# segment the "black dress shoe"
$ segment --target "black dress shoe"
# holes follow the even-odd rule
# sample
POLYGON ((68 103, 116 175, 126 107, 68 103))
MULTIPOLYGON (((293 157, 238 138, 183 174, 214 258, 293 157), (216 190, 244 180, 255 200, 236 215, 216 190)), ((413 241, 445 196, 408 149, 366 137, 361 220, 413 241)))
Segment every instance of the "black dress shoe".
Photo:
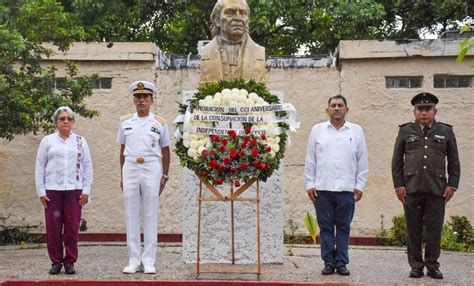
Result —
POLYGON ((427 271, 427 275, 434 279, 443 279, 443 275, 441 271, 439 269, 435 268, 427 271))
POLYGON ((350 272, 345 266, 341 266, 337 268, 337 273, 344 276, 349 276, 350 274, 350 272))
POLYGON ((75 270, 74 265, 72 264, 66 264, 64 265, 65 269, 65 273, 71 275, 76 273, 75 270))
POLYGON ((334 274, 335 270, 335 268, 331 266, 328 265, 327 264, 321 272, 322 275, 329 275, 334 274))
POLYGON ((50 268, 49 272, 51 275, 56 275, 60 273, 62 266, 61 264, 52 264, 51 269, 50 268))
POLYGON ((410 272, 409 277, 414 278, 420 278, 424 276, 423 270, 418 268, 412 268, 412 270, 410 272))

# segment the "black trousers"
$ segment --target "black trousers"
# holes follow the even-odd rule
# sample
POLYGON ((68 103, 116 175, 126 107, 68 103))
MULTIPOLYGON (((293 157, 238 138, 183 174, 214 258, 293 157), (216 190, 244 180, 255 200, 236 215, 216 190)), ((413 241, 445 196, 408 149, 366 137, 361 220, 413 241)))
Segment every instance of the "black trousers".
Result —
POLYGON ((423 269, 425 265, 428 270, 439 268, 438 259, 440 255, 440 247, 445 209, 444 197, 435 195, 428 193, 415 193, 413 194, 408 194, 404 205, 404 209, 406 217, 407 229, 407 248, 409 265, 413 268, 418 268, 423 269), (424 261, 422 254, 422 240, 423 226, 425 230, 426 239, 424 261))

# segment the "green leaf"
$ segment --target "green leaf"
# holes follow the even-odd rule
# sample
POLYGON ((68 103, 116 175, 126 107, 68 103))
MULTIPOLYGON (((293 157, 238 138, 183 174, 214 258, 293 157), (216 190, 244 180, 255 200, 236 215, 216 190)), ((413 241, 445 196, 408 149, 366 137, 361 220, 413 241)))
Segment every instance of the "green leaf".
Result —
POLYGON ((309 211, 307 211, 304 218, 304 222, 306 226, 309 233, 313 240, 313 244, 316 244, 317 228, 317 224, 316 220, 313 216, 309 211))

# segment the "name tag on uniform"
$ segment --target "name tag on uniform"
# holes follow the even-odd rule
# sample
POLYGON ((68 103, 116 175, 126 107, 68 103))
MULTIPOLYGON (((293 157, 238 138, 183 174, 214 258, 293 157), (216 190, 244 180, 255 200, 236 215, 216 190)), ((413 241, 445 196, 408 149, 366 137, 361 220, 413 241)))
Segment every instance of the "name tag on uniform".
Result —
POLYGON ((124 130, 132 130, 132 127, 125 127, 124 130))
POLYGON ((151 127, 151 131, 159 135, 160 133, 159 129, 154 127, 151 127))
POLYGON ((436 134, 435 136, 434 134, 435 138, 441 139, 445 139, 445 136, 443 135, 438 135, 436 134))

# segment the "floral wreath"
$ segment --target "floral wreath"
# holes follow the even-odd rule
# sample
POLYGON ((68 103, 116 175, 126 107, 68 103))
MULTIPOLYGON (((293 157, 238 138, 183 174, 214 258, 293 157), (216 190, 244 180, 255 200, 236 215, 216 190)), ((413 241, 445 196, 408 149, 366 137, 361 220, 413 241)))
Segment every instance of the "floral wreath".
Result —
MULTIPOLYGON (((221 185, 226 183, 239 187, 251 179, 256 178, 261 181, 266 181, 272 174, 274 170, 279 168, 280 162, 283 158, 288 136, 289 124, 282 121, 253 123, 245 122, 241 123, 242 130, 229 128, 224 135, 201 134, 188 132, 183 128, 185 123, 179 121, 175 122, 177 129, 175 134, 177 138, 175 151, 180 160, 181 165, 190 169, 195 172, 197 176, 208 181, 214 185, 221 185), (255 132, 278 128, 283 131, 276 135, 255 132)), ((197 92, 186 102, 189 104, 179 104, 179 111, 183 118, 186 113, 196 113, 199 106, 256 106, 280 104, 279 98, 269 92, 264 83, 258 83, 254 81, 235 80, 211 83, 199 88, 197 92)), ((270 114, 276 118, 282 118, 288 115, 286 111, 265 112, 266 116, 270 114)), ((190 125, 198 124, 201 126, 216 127, 218 122, 189 122, 190 125)), ((237 113, 223 113, 223 115, 234 115, 237 113)))

